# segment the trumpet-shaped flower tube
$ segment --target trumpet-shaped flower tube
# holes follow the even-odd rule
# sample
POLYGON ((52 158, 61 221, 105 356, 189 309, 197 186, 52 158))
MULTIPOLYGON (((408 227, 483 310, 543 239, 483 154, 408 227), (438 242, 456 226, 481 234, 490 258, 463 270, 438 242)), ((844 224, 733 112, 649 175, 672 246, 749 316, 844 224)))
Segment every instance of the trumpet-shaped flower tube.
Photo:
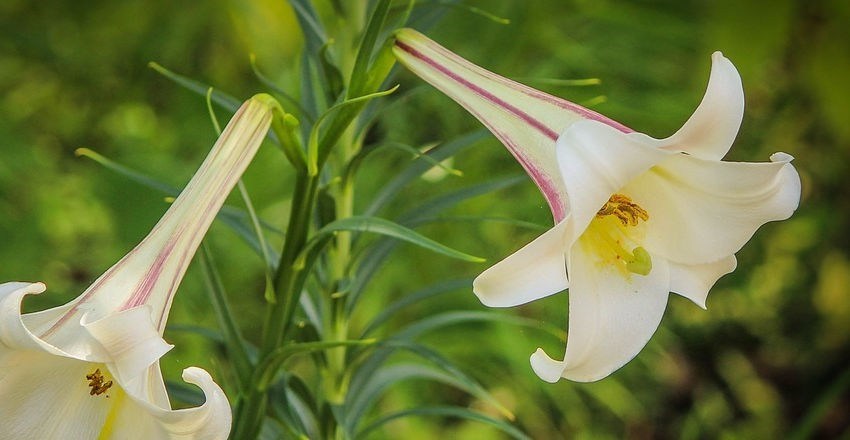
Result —
POLYGON ((722 162, 737 134, 743 117, 744 99, 740 76, 731 62, 716 51, 705 96, 689 120, 672 136, 659 140, 634 131, 595 112, 496 75, 469 62, 411 29, 397 31, 394 52, 400 63, 460 103, 490 129, 516 157, 541 190, 552 211, 556 226, 481 274, 473 283, 473 291, 485 305, 496 307, 515 306, 569 289, 569 321, 565 359, 555 361, 539 349, 530 357, 532 368, 544 381, 554 382, 562 378, 578 381, 599 381, 628 362, 644 347, 660 323, 670 291, 683 296, 704 308, 708 291, 720 277, 736 268, 735 254, 765 222, 787 219, 799 205, 800 179, 787 154, 776 153, 765 163, 722 162))
POLYGON ((266 95, 256 95, 238 110, 195 175, 146 238, 100 277, 77 298, 62 306, 35 313, 21 314, 21 302, 26 295, 43 293, 45 284, 16 282, 0 283, 0 439, 225 439, 230 431, 231 413, 226 396, 205 370, 193 367, 184 370, 182 379, 201 388, 207 401, 199 407, 176 410, 171 409, 159 365, 159 358, 172 348, 162 337, 172 299, 192 257, 219 209, 262 143, 271 121, 274 101, 266 95))

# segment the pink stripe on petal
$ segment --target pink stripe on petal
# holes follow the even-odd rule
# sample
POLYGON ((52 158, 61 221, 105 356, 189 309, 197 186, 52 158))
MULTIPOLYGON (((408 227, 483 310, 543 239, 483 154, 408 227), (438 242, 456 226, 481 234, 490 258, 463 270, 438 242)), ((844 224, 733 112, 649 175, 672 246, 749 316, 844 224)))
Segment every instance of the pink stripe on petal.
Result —
POLYGON ((502 108, 522 120, 545 136, 549 138, 554 142, 557 138, 559 134, 554 131, 535 118, 518 108, 508 103, 484 89, 470 82, 416 49, 400 41, 396 41, 396 46, 455 81, 461 84, 483 98, 502 108))
MULTIPOLYGON (((487 78, 531 97, 577 114, 586 119, 596 120, 626 133, 634 132, 634 130, 599 113, 558 97, 554 96, 501 76, 472 63, 447 49, 439 44, 425 37, 423 39, 428 47, 459 64, 465 68, 475 72, 487 78)), ((400 41, 396 41, 397 46, 442 72, 446 73, 443 69, 437 68, 438 63, 410 46, 400 41)))

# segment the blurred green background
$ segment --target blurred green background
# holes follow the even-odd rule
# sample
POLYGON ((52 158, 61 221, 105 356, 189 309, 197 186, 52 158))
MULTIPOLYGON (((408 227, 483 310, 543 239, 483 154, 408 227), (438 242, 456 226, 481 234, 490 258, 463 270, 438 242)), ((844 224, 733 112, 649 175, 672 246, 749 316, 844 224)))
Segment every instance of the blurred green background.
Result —
MULTIPOLYGON (((850 138, 850 1, 698 1, 484 0, 466 2, 511 20, 505 25, 460 8, 450 8, 428 35, 479 65, 592 108, 647 134, 663 138, 677 129, 699 103, 707 80, 711 51, 720 50, 741 70, 747 101, 745 119, 730 160, 765 161, 775 150, 791 153, 803 180, 803 200, 792 220, 764 226, 739 254, 738 271, 721 279, 708 298, 708 312, 673 294, 659 332, 635 360, 609 378, 594 384, 543 383, 529 370, 528 357, 539 345, 553 354, 563 350, 562 342, 540 331, 490 324, 456 326, 432 335, 426 342, 463 366, 516 414, 516 424, 534 438, 705 438, 850 437, 850 138), (599 78, 600 84, 582 87, 550 85, 547 79, 599 78)), ((145 67, 150 60, 243 98, 265 89, 251 71, 248 54, 255 53, 261 69, 284 89, 295 91, 300 36, 293 14, 285 0, 179 2, 138 0, 84 2, 4 0, 0 5, 0 280, 46 281, 49 292, 26 302, 28 311, 60 304, 75 296, 146 234, 167 207, 162 196, 73 154, 83 145, 168 183, 183 185, 216 139, 202 99, 145 67)), ((379 124, 373 135, 419 145, 449 140, 480 127, 464 110, 405 71, 398 74, 403 93, 417 90, 379 124)), ((475 275, 487 266, 455 262, 404 245, 371 286, 358 314, 364 322, 390 300, 437 281, 475 275)), ((179 346, 162 360, 167 377, 176 381, 182 368, 196 364, 214 371, 223 360, 205 339, 180 329, 180 324, 215 326, 197 268, 192 267, 178 295, 166 337, 179 346)), ((215 224, 208 238, 249 337, 262 299, 261 261, 228 228, 215 224)), ((498 261, 540 232, 507 224, 445 221, 422 229, 423 233, 459 249, 498 261)), ((453 160, 465 176, 418 182, 409 192, 412 201, 495 177, 523 173, 505 150, 490 136, 453 160)), ((244 178, 262 217, 273 224, 284 224, 292 183, 281 154, 267 145, 244 178)), ((547 225, 552 219, 537 189, 528 181, 459 206, 450 216, 501 216, 547 225)), ((395 421, 380 435, 389 438, 500 438, 498 433, 476 423, 422 418, 395 421)), ((430 402, 447 402, 493 411, 458 391, 413 383, 395 389, 380 405, 383 410, 430 402)), ((394 326, 446 309, 484 310, 467 287, 423 304, 394 319, 394 326)), ((395 152, 370 161, 359 185, 359 208, 409 157, 395 152)), ((566 294, 498 313, 523 316, 565 327, 566 294)), ((413 205, 394 206, 399 213, 413 205)))

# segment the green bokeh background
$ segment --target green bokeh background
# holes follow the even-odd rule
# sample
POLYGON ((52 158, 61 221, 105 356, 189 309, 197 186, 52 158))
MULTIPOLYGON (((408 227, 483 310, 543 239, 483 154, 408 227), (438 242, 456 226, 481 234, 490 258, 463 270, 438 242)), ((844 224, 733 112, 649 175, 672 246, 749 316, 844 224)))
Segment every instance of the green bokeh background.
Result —
MULTIPOLYGON (((428 35, 479 65, 592 108, 652 136, 666 137, 684 122, 703 96, 713 50, 720 50, 736 64, 743 78, 747 103, 743 126, 728 160, 764 161, 776 150, 792 154, 804 184, 801 207, 791 220, 765 226, 739 255, 738 269, 714 286, 706 312, 673 295, 659 332, 635 360, 609 378, 594 384, 540 383, 528 366, 528 355, 539 346, 554 354, 564 349, 561 342, 541 332, 504 325, 482 324, 451 327, 427 340, 478 379, 516 414, 516 424, 535 438, 689 438, 850 437, 850 221, 850 3, 843 1, 688 1, 492 0, 467 2, 510 20, 506 26, 460 9, 450 9, 428 35), (541 78, 598 78, 602 84, 583 87, 552 86, 541 78)), ((293 14, 285 0, 179 2, 138 0, 78 2, 6 0, 0 3, 0 280, 46 281, 49 292, 26 302, 28 311, 60 304, 73 297, 143 237, 168 206, 160 195, 73 154, 77 147, 89 147, 121 163, 176 186, 186 182, 216 138, 202 98, 182 89, 145 66, 150 60, 243 98, 264 90, 250 70, 249 54, 254 52, 265 73, 286 89, 295 91, 300 36, 293 14)), ((406 72, 398 73, 403 92, 421 88, 379 124, 374 135, 418 145, 450 140, 480 125, 454 103, 406 72)), ((391 300, 440 280, 474 276, 487 266, 457 262, 403 245, 369 290, 356 316, 355 328, 391 300)), ((178 346, 162 360, 166 377, 178 381, 180 369, 196 364, 215 372, 223 361, 214 345, 179 325, 216 327, 197 268, 191 268, 177 298, 166 337, 178 346)), ((262 288, 261 262, 226 226, 214 225, 208 238, 247 334, 256 336, 262 288)), ((500 223, 446 222, 420 229, 425 235, 493 261, 506 256, 540 232, 500 223)), ((417 182, 398 212, 429 196, 522 170, 499 144, 490 136, 453 160, 464 176, 417 182)), ((261 216, 274 225, 285 224, 291 178, 281 153, 266 145, 244 178, 261 216)), ((530 181, 460 205, 451 215, 503 216, 548 225, 552 220, 542 198, 530 181)), ((391 438, 498 438, 499 433, 470 422, 422 418, 394 421, 382 435, 391 438)), ((397 388, 380 404, 383 410, 431 402, 453 403, 493 412, 460 392, 415 382, 397 388)), ((358 208, 410 158, 396 152, 369 161, 359 183, 358 208)), ((484 310, 468 288, 411 308, 392 322, 395 326, 446 309, 484 310)), ((535 318, 562 327, 566 324, 566 294, 498 313, 535 318)))

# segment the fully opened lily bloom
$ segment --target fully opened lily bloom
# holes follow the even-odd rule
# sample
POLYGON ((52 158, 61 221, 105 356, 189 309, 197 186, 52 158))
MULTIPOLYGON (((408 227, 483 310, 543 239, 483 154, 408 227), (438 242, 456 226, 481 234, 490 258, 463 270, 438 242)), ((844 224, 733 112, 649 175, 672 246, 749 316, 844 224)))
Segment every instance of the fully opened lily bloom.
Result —
POLYGON ((227 196, 262 143, 271 121, 273 100, 266 95, 256 95, 238 110, 193 178, 146 238, 129 253, 102 275, 81 295, 63 306, 22 316, 20 307, 24 296, 44 292, 45 284, 16 282, 0 284, 0 439, 225 439, 230 431, 231 413, 226 396, 205 370, 193 367, 184 370, 183 379, 202 388, 207 402, 196 408, 172 410, 159 367, 159 358, 172 348, 162 337, 173 296, 201 240, 227 196))
POLYGON ((491 130, 515 156, 541 190, 552 211, 556 226, 483 273, 474 281, 473 290, 485 305, 496 307, 514 306, 569 289, 568 339, 563 361, 553 360, 539 348, 531 357, 532 368, 544 381, 555 382, 562 377, 577 381, 594 381, 605 377, 632 359, 644 347, 660 323, 670 291, 683 296, 704 308, 708 291, 721 276, 736 269, 735 254, 765 222, 787 219, 800 203, 800 180, 788 154, 775 153, 767 163, 721 162, 731 146, 743 118, 744 99, 740 76, 729 60, 716 51, 705 97, 689 120, 672 136, 659 140, 634 131, 595 112, 499 76, 474 65, 411 29, 397 31, 394 53, 402 64, 461 104, 491 130))

